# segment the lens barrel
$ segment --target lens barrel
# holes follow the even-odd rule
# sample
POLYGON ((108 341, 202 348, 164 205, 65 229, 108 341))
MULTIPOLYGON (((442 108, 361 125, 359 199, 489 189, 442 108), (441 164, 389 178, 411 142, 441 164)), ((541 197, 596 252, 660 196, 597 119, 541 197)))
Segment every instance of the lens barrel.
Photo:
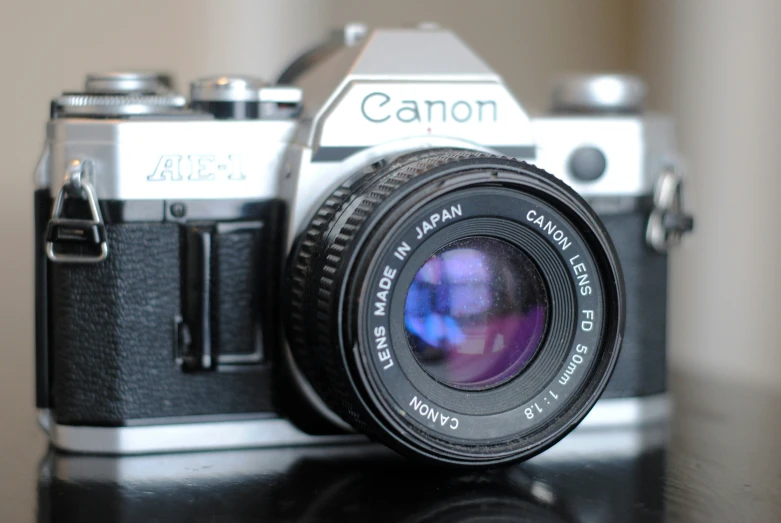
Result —
POLYGON ((378 162, 347 180, 327 198, 294 246, 287 272, 288 341, 297 366, 324 402, 350 425, 404 454, 439 463, 473 466, 490 466, 524 460, 552 446, 582 420, 603 392, 619 354, 624 322, 623 283, 617 256, 607 234, 594 212, 574 191, 546 172, 518 160, 469 150, 439 149, 406 154, 390 162, 378 162))

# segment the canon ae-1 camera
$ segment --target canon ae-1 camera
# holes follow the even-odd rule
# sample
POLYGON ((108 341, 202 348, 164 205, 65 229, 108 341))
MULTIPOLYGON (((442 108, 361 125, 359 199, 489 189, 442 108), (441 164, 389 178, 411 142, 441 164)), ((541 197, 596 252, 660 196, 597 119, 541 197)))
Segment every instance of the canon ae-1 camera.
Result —
POLYGON ((455 465, 488 466, 527 459, 552 445, 585 419, 584 427, 640 423, 665 416, 666 249, 691 227, 691 218, 682 211, 672 120, 640 112, 646 88, 638 79, 621 75, 565 77, 553 88, 553 113, 531 118, 496 73, 454 34, 436 27, 368 30, 352 25, 343 34, 295 60, 273 86, 244 76, 217 76, 192 82, 189 100, 175 92, 168 76, 151 72, 88 75, 84 92, 65 93, 52 102, 45 149, 36 174, 37 407, 55 446, 71 451, 121 454, 322 442, 365 434, 409 456, 455 465))

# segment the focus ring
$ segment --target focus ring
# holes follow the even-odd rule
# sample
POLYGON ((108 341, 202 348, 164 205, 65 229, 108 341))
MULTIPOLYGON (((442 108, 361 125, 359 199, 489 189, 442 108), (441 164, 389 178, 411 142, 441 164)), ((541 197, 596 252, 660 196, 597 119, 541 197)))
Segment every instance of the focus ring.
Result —
POLYGON ((366 424, 364 412, 358 410, 360 403, 351 389, 341 358, 337 327, 332 323, 338 316, 338 288, 345 251, 373 211, 395 191, 411 179, 440 165, 460 160, 491 157, 496 156, 475 151, 434 149, 402 156, 389 164, 375 163, 370 170, 358 173, 335 190, 324 202, 306 228, 295 248, 288 271, 289 302, 288 325, 291 350, 300 369, 321 398, 346 421, 362 431, 373 432, 366 424), (307 324, 308 318, 317 318, 316 325, 307 324))
MULTIPOLYGON (((334 400, 340 400, 348 391, 334 389, 344 382, 338 378, 339 369, 333 367, 331 358, 317 358, 312 354, 301 354, 314 349, 320 352, 328 349, 315 346, 317 342, 312 339, 312 326, 307 324, 306 312, 311 290, 309 283, 312 275, 313 267, 321 252, 320 240, 330 227, 332 218, 351 193, 348 188, 340 187, 326 200, 308 226, 296 248, 288 273, 289 303, 287 316, 290 348, 295 356, 297 364, 317 393, 332 407, 334 400), (320 377, 332 383, 333 388, 325 387, 320 377), (320 372, 315 371, 320 365, 320 372)), ((318 317, 318 323, 328 320, 318 317)))

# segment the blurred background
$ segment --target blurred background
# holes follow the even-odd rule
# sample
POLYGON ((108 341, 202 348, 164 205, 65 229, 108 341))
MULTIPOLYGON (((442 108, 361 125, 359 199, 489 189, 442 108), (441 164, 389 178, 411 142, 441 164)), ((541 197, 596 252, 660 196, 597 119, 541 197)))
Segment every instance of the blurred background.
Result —
MULTIPOLYGON (((3 248, 0 252, 0 330, 1 336, 0 393, 17 401, 1 403, 0 427, 21 424, 31 429, 0 435, 0 449, 13 448, 17 438, 44 438, 33 426, 33 301, 32 172, 42 145, 49 100, 64 89, 80 89, 85 73, 123 68, 158 69, 172 71, 181 89, 194 77, 222 72, 241 72, 273 79, 287 61, 325 36, 330 29, 354 20, 380 26, 433 20, 453 29, 504 76, 522 103, 534 114, 546 109, 551 76, 562 71, 630 71, 644 76, 650 87, 650 108, 674 113, 678 121, 679 141, 687 172, 686 205, 696 215, 696 231, 672 255, 670 322, 670 355, 674 371, 781 390, 781 295, 779 219, 781 215, 781 175, 776 154, 781 144, 781 58, 781 3, 774 0, 577 0, 219 0, 107 2, 103 0, 72 0, 65 2, 0 0, 0 99, 5 104, 0 116, 0 142, 7 185, 0 193, 3 248)), ((24 480, 19 495, 31 496, 24 480)), ((23 459, 5 452, 1 459, 23 459)), ((2 494, 15 495, 14 485, 2 494)))

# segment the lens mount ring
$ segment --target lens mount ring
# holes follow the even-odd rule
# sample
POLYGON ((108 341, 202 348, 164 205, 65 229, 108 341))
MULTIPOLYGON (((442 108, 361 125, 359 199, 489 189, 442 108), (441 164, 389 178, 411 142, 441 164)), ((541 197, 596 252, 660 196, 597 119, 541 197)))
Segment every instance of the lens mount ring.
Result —
MULTIPOLYGON (((620 347, 624 318, 623 284, 617 257, 608 236, 595 214, 575 192, 545 172, 517 160, 467 150, 431 150, 403 156, 386 165, 378 164, 351 178, 330 196, 294 246, 287 275, 289 298, 287 309, 289 342, 299 367, 326 404, 355 427, 403 453, 443 463, 482 466, 518 461, 541 452, 572 430, 593 406, 612 372, 620 347), (412 384, 408 376, 423 370, 407 364, 403 370, 399 355, 411 349, 400 340, 398 326, 380 322, 393 315, 405 290, 393 286, 404 272, 404 262, 426 254, 418 249, 428 240, 447 233, 454 239, 481 235, 508 241, 529 255, 534 243, 547 245, 549 260, 542 262, 539 253, 530 254, 534 262, 567 274, 556 301, 570 312, 554 312, 539 354, 519 376, 492 390, 471 392, 474 401, 437 398, 441 406, 412 384), (509 393, 504 406, 481 411, 476 407, 493 402, 477 399, 525 385, 537 396, 520 398, 514 405, 509 393), (529 385, 532 367, 546 360, 555 362, 536 386, 529 385), (432 206, 448 210, 461 203, 460 212, 440 212, 437 223, 422 224, 432 206), (561 331, 558 344, 566 350, 555 355, 547 347, 556 328, 561 331), (410 385, 406 391, 392 390, 395 382, 410 385), (564 380, 556 389, 543 383, 552 376, 551 384, 564 380), (576 310, 565 303, 567 293, 574 301, 576 310), (390 369, 397 374, 393 379, 381 375, 390 369), (387 263, 395 255, 398 267, 387 263)), ((551 293, 551 271, 544 276, 551 293)))

